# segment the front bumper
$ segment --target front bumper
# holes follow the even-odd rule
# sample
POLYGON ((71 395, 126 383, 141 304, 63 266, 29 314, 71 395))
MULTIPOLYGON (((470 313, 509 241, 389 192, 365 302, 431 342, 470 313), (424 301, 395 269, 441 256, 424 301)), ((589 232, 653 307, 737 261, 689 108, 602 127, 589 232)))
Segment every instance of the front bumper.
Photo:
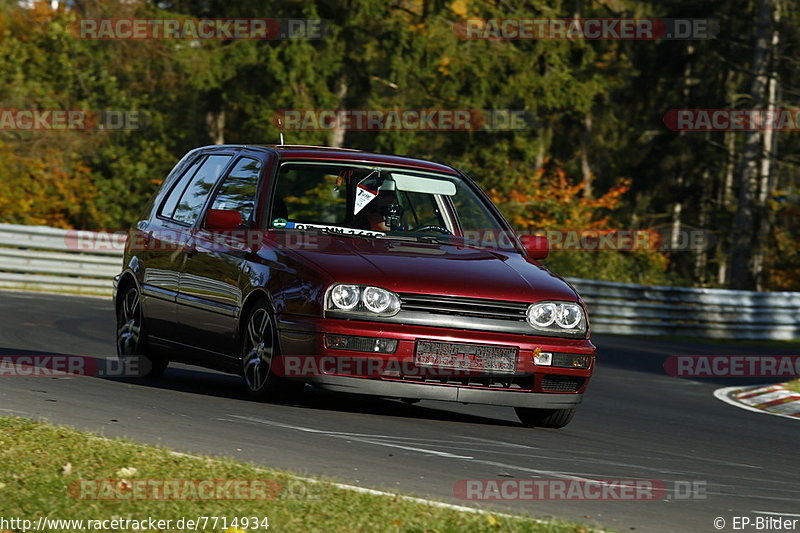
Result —
POLYGON ((327 360, 366 359, 383 361, 394 360, 414 366, 414 355, 417 341, 428 340, 450 343, 507 346, 516 347, 518 351, 517 367, 510 382, 499 384, 503 379, 432 379, 376 373, 348 371, 349 365, 328 365, 332 369, 304 376, 306 381, 329 390, 386 397, 438 400, 457 402, 546 409, 565 409, 579 405, 594 368, 594 357, 589 368, 568 368, 536 365, 532 359, 536 350, 594 356, 597 348, 587 339, 566 339, 484 331, 471 331, 449 328, 326 318, 322 319, 292 315, 280 315, 276 318, 282 356, 320 357, 327 360), (397 349, 391 354, 352 351, 326 348, 323 339, 325 334, 397 339, 397 349), (573 380, 576 385, 570 390, 559 388, 559 380, 573 380))
POLYGON ((457 402, 543 409, 565 409, 574 407, 581 403, 583 395, 579 393, 564 394, 560 393, 547 393, 523 392, 442 385, 435 385, 420 383, 413 383, 342 376, 318 376, 312 382, 316 385, 331 391, 395 398, 407 398, 425 400, 437 400, 457 402))

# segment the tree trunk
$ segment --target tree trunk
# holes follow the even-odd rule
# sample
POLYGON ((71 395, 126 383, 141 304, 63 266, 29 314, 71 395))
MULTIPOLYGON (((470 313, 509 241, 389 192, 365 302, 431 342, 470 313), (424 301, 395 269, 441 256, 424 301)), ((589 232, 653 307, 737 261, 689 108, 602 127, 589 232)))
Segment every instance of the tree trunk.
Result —
MULTIPOLYGON (((763 134, 762 154, 759 171, 759 188, 757 214, 757 237, 753 260, 756 285, 757 290, 764 290, 765 279, 764 270, 765 249, 768 243, 772 225, 768 204, 768 200, 775 187, 772 171, 773 154, 775 153, 778 135, 778 130, 766 129, 763 134)), ((773 27, 770 50, 771 54, 771 69, 767 89, 766 108, 769 114, 775 111, 778 91, 778 77, 775 61, 775 52, 778 48, 779 40, 778 23, 780 19, 780 13, 778 4, 776 4, 773 14, 773 27)))
MULTIPOLYGON (((745 136, 741 167, 738 178, 738 204, 733 224, 732 244, 730 254, 730 287, 737 289, 752 289, 756 287, 758 274, 756 269, 754 249, 760 245, 756 242, 757 228, 757 207, 760 163, 764 139, 761 131, 747 131, 745 136)), ((757 25, 752 69, 753 75, 750 92, 750 107, 754 109, 763 109, 768 81, 768 64, 772 33, 770 28, 773 16, 772 0, 758 0, 759 12, 757 25)))
POLYGON ((207 108, 205 118, 207 134, 213 144, 224 144, 225 112, 223 99, 221 90, 217 89, 209 92, 207 96, 207 108))
MULTIPOLYGON (((340 148, 344 147, 344 143, 346 130, 341 127, 342 121, 336 121, 339 123, 337 128, 331 130, 328 137, 328 146, 336 148, 340 148)), ((343 72, 337 82, 336 93, 339 111, 345 107, 345 100, 348 93, 348 88, 346 76, 343 72)))
MULTIPOLYGON (((710 172, 707 168, 702 174, 701 183, 701 196, 699 205, 698 222, 698 227, 704 229, 708 226, 709 213, 708 213, 712 195, 710 181, 710 172)), ((704 286, 706 282, 706 269, 708 261, 708 251, 706 247, 705 248, 692 250, 694 254, 694 277, 695 285, 704 286)))
POLYGON ((552 127, 549 123, 538 130, 538 141, 537 152, 535 162, 535 169, 537 170, 543 167, 545 161, 552 137, 552 127))
MULTIPOLYGON (((670 236, 670 248, 673 252, 677 251, 681 241, 683 206, 684 190, 686 182, 687 162, 689 159, 689 155, 687 151, 684 131, 678 132, 678 140, 680 153, 678 167, 678 174, 675 179, 676 189, 676 200, 672 208, 672 224, 670 236)), ((683 85, 682 94, 684 103, 689 103, 691 94, 691 81, 693 56, 695 52, 695 47, 690 44, 686 46, 687 54, 686 63, 683 74, 683 85)))
POLYGON ((592 172, 589 160, 589 143, 591 138, 592 126, 592 115, 590 110, 584 117, 583 132, 581 139, 581 168, 583 181, 585 185, 583 192, 583 198, 591 198, 593 195, 593 180, 594 176, 592 172))

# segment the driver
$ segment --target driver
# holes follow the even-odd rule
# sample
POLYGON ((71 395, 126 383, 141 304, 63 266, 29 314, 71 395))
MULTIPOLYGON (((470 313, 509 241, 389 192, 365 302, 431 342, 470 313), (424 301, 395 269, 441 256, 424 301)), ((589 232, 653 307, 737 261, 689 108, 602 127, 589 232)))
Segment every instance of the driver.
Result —
POLYGON ((401 231, 406 229, 399 224, 405 210, 400 206, 394 193, 386 191, 381 193, 364 208, 366 216, 370 229, 374 231, 401 231))

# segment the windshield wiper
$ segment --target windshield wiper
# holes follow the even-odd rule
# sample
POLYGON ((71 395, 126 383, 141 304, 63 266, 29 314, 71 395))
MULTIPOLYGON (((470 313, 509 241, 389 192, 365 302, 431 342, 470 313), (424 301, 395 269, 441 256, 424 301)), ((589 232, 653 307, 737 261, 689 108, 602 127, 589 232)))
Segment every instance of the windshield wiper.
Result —
POLYGON ((439 236, 435 235, 402 235, 386 234, 381 236, 381 238, 415 242, 420 242, 436 244, 452 244, 451 240, 454 236, 449 236, 443 235, 439 236))
POLYGON ((437 244, 452 244, 452 236, 448 236, 426 235, 420 235, 415 238, 420 242, 432 243, 437 244))

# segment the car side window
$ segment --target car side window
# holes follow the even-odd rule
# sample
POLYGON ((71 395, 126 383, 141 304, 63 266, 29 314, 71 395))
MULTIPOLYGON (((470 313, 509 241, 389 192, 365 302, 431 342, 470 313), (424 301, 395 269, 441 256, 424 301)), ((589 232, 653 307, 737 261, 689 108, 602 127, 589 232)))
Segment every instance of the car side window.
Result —
POLYGON ((247 157, 239 159, 229 174, 225 179, 212 204, 211 209, 232 210, 240 212, 243 221, 252 221, 259 176, 262 166, 261 161, 247 157))
POLYGON ((326 224, 341 224, 347 220, 347 187, 340 185, 341 179, 339 175, 341 168, 323 166, 283 165, 278 177, 270 220, 281 218, 295 221, 326 224))
POLYGON ((192 178, 204 159, 204 155, 196 158, 194 162, 190 166, 173 185, 166 199, 163 203, 158 215, 168 218, 172 218, 179 200, 186 188, 186 186, 192 178))
POLYGON ((496 227, 495 216, 491 213, 483 202, 464 202, 464 199, 469 197, 468 187, 464 181, 458 181, 456 184, 457 194, 451 198, 463 231, 478 232, 482 231, 488 228, 496 227))
POLYGON ((191 224, 197 219, 208 195, 224 169, 232 157, 231 155, 210 155, 200 166, 188 182, 175 206, 173 214, 166 212, 162 214, 179 222, 191 224))

